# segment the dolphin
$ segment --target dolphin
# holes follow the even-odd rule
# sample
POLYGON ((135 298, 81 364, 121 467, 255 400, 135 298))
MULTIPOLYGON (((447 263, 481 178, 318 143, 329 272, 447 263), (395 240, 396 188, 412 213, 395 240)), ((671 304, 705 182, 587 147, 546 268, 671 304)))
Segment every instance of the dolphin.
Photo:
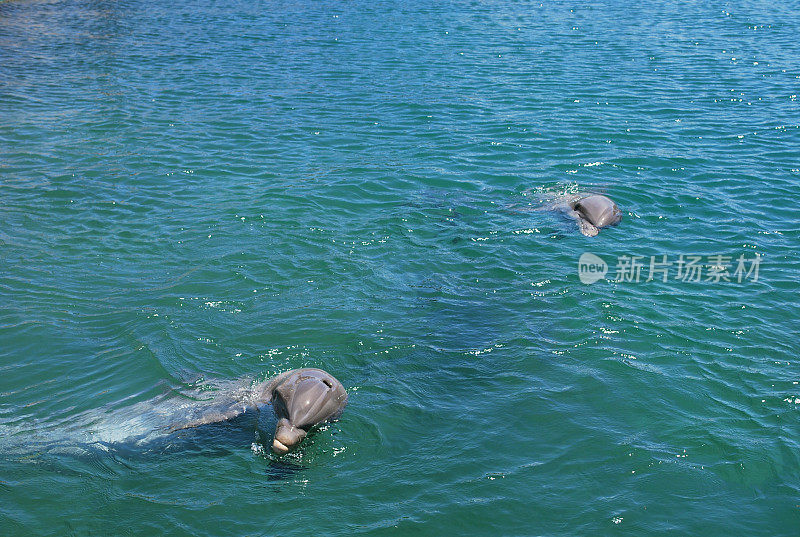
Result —
POLYGON ((314 368, 299 368, 280 374, 256 386, 250 390, 243 390, 232 397, 224 397, 222 402, 205 409, 198 418, 172 426, 168 429, 168 433, 212 423, 230 420, 253 408, 258 409, 261 405, 271 404, 278 419, 272 444, 273 451, 278 454, 283 454, 295 448, 305 437, 311 428, 321 423, 338 419, 343 411, 349 397, 341 383, 326 371, 314 368))
POLYGON ((269 397, 278 420, 272 445, 273 451, 278 454, 286 453, 295 447, 303 440, 310 429, 320 423, 337 419, 342 413, 347 402, 348 395, 341 383, 327 372, 314 368, 303 368, 289 371, 277 377, 267 385, 264 395, 269 397))
POLYGON ((581 233, 589 237, 598 235, 600 229, 608 226, 615 225, 621 221, 622 213, 614 201, 607 197, 602 195, 593 194, 570 202, 570 215, 578 220, 578 223, 581 233))

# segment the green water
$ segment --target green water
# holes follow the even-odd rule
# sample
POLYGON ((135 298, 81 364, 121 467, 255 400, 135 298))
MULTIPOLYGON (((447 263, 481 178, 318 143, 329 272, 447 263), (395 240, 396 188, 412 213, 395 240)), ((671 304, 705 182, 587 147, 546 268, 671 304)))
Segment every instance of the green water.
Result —
POLYGON ((768 2, 206 2, 14 0, 0 3, 0 535, 567 535, 798 535, 800 526, 800 372, 796 359, 800 232, 796 199, 800 177, 800 53, 797 5, 768 2), (302 365, 325 368, 342 381, 351 396, 343 419, 313 434, 299 451, 279 459, 264 449, 275 420, 269 413, 142 442, 112 442, 134 428, 156 428, 158 412, 188 389, 213 385, 213 379, 263 378, 302 365), (760 260, 758 278, 689 282, 675 276, 645 282, 651 256, 675 262, 682 256, 729 256, 760 260), (618 201, 622 223, 589 239, 549 202, 579 192, 603 192, 618 201), (611 279, 620 256, 642 256, 642 281, 580 283, 577 259, 588 251, 608 262, 611 279))

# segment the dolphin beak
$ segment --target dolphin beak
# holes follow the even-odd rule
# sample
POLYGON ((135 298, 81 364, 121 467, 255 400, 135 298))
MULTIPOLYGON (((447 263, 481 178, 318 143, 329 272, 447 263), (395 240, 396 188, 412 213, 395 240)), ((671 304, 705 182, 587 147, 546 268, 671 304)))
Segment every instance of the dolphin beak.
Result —
POLYGON ((277 454, 281 455, 287 453, 290 449, 278 440, 274 438, 272 445, 272 450, 277 454))
POLYGON ((278 454, 284 454, 293 449, 305 438, 307 432, 302 429, 295 427, 288 419, 282 418, 277 422, 272 447, 273 451, 278 454))

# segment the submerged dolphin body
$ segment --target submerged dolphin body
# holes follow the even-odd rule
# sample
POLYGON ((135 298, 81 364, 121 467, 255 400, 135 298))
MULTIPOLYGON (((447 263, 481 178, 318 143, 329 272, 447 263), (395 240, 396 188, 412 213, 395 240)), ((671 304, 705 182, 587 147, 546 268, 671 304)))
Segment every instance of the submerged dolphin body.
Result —
POLYGON ((571 216, 577 219, 581 233, 587 236, 596 236, 600 229, 608 226, 615 225, 621 221, 622 213, 614 201, 605 196, 596 194, 580 198, 574 201, 570 202, 571 212, 571 216))

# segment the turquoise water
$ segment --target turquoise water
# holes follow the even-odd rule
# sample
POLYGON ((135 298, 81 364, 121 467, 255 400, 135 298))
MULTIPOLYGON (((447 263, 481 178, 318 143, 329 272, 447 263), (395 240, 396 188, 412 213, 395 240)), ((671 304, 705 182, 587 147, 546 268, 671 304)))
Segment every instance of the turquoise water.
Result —
POLYGON ((282 535, 387 533, 401 535, 797 535, 800 522, 800 372, 796 359, 800 229, 796 199, 800 177, 800 53, 797 6, 767 2, 206 2, 12 0, 0 4, 0 535, 282 535), (269 413, 143 442, 122 441, 103 449, 84 443, 96 432, 109 441, 157 428, 159 415, 190 391, 248 378, 259 380, 301 365, 325 368, 342 381, 351 397, 342 420, 313 434, 300 451, 279 459, 263 449, 275 421, 269 413), (759 274, 727 282, 662 280, 580 282, 577 259, 586 251, 607 260, 611 279, 619 257, 727 256, 760 259, 759 274), (546 201, 581 192, 602 192, 616 199, 624 214, 621 224, 589 239, 546 201))

